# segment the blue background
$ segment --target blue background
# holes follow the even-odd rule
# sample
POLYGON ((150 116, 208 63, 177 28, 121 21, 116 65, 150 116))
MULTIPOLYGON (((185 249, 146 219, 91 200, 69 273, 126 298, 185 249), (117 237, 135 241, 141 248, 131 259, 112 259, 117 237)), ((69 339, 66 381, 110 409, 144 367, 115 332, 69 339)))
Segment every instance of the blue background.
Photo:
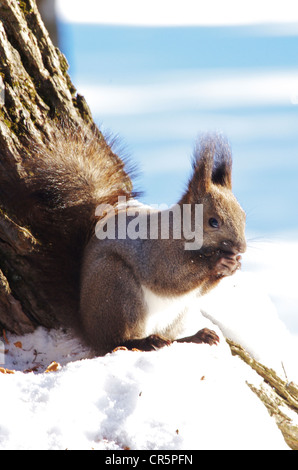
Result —
MULTIPOLYGON (((179 101, 170 109, 159 109, 135 113, 110 113, 106 110, 93 112, 94 119, 101 126, 120 136, 132 161, 137 163, 140 174, 136 181, 136 188, 144 191, 143 201, 149 203, 176 203, 185 188, 190 172, 190 159, 197 134, 202 131, 222 130, 231 142, 234 158, 234 191, 247 213, 247 228, 249 234, 267 238, 281 237, 286 238, 295 237, 298 231, 298 105, 293 104, 289 91, 289 99, 278 103, 253 102, 243 105, 242 101, 231 106, 179 105, 179 101)), ((59 23, 61 41, 60 45, 70 64, 70 75, 79 92, 82 85, 115 86, 165 85, 169 77, 179 83, 180 77, 218 79, 227 75, 261 75, 265 73, 293 72, 297 74, 297 88, 295 92, 298 97, 298 36, 274 33, 274 29, 259 26, 233 27, 130 27, 59 23)), ((92 99, 86 96, 88 103, 92 111, 92 99)), ((181 80, 181 87, 185 86, 185 80, 181 80)))

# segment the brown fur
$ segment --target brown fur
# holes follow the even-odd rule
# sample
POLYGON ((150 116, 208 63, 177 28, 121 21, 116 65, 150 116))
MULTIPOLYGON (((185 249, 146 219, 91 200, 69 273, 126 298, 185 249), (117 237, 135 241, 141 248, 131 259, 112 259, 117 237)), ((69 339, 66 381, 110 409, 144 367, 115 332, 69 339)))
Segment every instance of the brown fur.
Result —
MULTIPOLYGON (((123 343, 130 347, 136 346, 146 350, 160 347, 160 340, 164 344, 174 339, 170 324, 165 338, 161 332, 147 338, 145 337, 147 317, 152 313, 144 298, 144 288, 158 296, 176 299, 199 288, 203 295, 213 287, 225 276, 233 274, 240 266, 240 254, 246 250, 245 233, 245 215, 231 191, 231 175, 232 163, 230 151, 225 141, 217 136, 207 136, 197 148, 195 155, 193 173, 186 192, 178 204, 204 204, 204 244, 200 250, 188 251, 184 249, 185 240, 171 237, 167 240, 161 239, 130 240, 132 239, 99 240, 94 236, 86 247, 82 271, 81 286, 81 306, 80 313, 83 331, 88 340, 99 353, 104 353, 123 343), (220 229, 212 228, 209 223, 210 218, 217 218, 220 222, 220 229)), ((149 214, 144 210, 143 216, 149 228, 149 214)), ((202 334, 198 334, 198 342, 202 342, 202 334)), ((128 217, 127 224, 132 220, 128 217)))

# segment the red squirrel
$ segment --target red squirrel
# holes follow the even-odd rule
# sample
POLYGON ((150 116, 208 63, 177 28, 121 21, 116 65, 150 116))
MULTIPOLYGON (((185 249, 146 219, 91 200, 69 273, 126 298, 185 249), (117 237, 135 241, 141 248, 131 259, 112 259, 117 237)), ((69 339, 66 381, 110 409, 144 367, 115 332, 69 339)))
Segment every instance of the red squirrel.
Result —
POLYGON ((205 328, 189 338, 181 338, 181 326, 190 295, 203 295, 218 284, 222 278, 232 275, 241 267, 241 254, 246 251, 245 228, 245 214, 232 192, 232 162, 231 151, 226 139, 217 134, 203 135, 197 142, 194 153, 192 174, 185 192, 174 208, 162 211, 136 204, 129 180, 124 178, 122 161, 115 157, 115 163, 107 166, 105 156, 111 149, 98 133, 88 137, 80 130, 74 131, 57 131, 54 144, 36 152, 40 157, 27 162, 27 186, 36 200, 34 216, 40 219, 41 212, 48 227, 48 244, 56 271, 55 275, 57 296, 64 299, 61 324, 75 326, 86 342, 100 356, 120 346, 147 351, 156 349, 175 341, 215 344, 220 340, 214 332, 205 328), (162 220, 168 220, 167 230, 162 230, 162 220), (127 203, 118 204, 121 195, 127 203), (166 312, 161 308, 167 304, 166 312), (108 227, 113 229, 109 235, 108 227))

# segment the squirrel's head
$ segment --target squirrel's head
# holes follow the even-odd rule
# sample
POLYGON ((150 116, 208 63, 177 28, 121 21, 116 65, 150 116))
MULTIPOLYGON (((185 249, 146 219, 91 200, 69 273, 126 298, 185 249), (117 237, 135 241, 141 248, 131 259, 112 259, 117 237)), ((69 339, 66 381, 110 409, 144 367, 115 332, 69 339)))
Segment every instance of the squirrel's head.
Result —
POLYGON ((181 202, 189 204, 203 204, 203 247, 199 250, 200 256, 210 260, 210 268, 214 269, 214 274, 219 277, 230 275, 240 267, 240 253, 246 252, 245 225, 245 214, 232 192, 232 160, 230 147, 225 139, 221 136, 216 134, 202 137, 196 146, 193 164, 193 174, 189 184, 187 192, 181 202))

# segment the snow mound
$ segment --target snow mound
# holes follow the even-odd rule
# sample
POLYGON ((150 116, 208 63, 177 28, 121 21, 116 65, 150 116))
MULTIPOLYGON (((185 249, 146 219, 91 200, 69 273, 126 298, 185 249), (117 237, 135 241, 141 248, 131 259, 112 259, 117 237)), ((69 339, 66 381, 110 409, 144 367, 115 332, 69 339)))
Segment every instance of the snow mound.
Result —
MULTIPOLYGON (((0 449, 99 449, 178 450, 201 449, 287 449, 281 434, 257 397, 250 391, 245 382, 248 378, 251 383, 259 383, 260 379, 237 359, 232 357, 224 341, 218 346, 183 344, 176 343, 162 350, 150 353, 118 351, 102 358, 84 359, 67 362, 64 345, 72 346, 80 354, 79 345, 66 334, 51 331, 49 338, 45 330, 41 329, 21 340, 27 348, 31 343, 33 353, 31 364, 27 351, 26 368, 34 365, 36 347, 43 355, 44 365, 54 359, 65 363, 59 371, 50 373, 29 373, 17 372, 13 375, 0 375, 2 403, 0 431, 0 449)), ((9 350, 17 349, 19 355, 22 350, 11 342, 20 339, 9 335, 9 350)), ((11 365, 17 357, 9 352, 6 366, 11 365)))

